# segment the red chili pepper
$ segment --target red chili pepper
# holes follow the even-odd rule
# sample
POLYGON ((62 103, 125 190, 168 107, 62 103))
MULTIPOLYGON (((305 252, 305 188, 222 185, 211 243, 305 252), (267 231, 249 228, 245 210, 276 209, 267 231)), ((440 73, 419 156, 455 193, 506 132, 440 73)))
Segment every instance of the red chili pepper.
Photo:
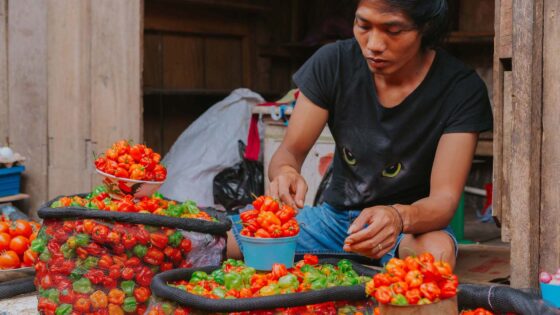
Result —
POLYGON ((75 293, 72 289, 68 288, 59 291, 59 299, 61 303, 69 304, 73 304, 77 297, 75 293))
POLYGON ((123 244, 126 249, 130 249, 134 247, 137 243, 137 241, 136 236, 135 236, 131 234, 123 234, 122 239, 123 244))
POLYGON ((93 240, 97 241, 102 243, 107 241, 107 236, 109 233, 109 228, 103 225, 95 225, 92 232, 92 236, 93 240))
POLYGON ((391 284, 391 288, 394 293, 399 294, 403 294, 408 290, 408 286, 405 281, 401 281, 391 284))
POLYGON ((291 219, 282 225, 283 235, 285 237, 289 237, 294 236, 298 234, 300 229, 299 226, 299 225, 295 219, 291 219))
POLYGON ((283 231, 281 226, 279 225, 270 225, 267 230, 270 233, 271 237, 275 238, 282 237, 283 235, 283 231))
POLYGON ((296 213, 296 212, 294 208, 286 204, 284 204, 276 214, 281 221, 283 223, 284 223, 295 217, 296 213))
POLYGON ((140 265, 141 264, 141 260, 137 257, 131 257, 125 261, 124 265, 128 267, 135 267, 140 265))
POLYGON ((107 276, 103 278, 102 283, 105 288, 109 289, 116 288, 117 284, 117 280, 110 277, 111 276, 107 276))
POLYGON ((457 288, 455 284, 451 281, 445 281, 440 287, 441 291, 440 298, 444 299, 454 297, 457 293, 457 288))
POLYGON ((138 284, 142 286, 146 286, 146 287, 150 286, 151 281, 154 275, 154 274, 148 267, 144 266, 141 270, 136 276, 135 279, 138 284))
POLYGON ((409 304, 416 305, 418 302, 421 298, 421 294, 419 289, 418 288, 414 288, 407 291, 406 290, 405 296, 409 304))
POLYGON ((182 259, 183 258, 181 253, 179 249, 168 246, 164 249, 164 254, 172 261, 176 263, 180 262, 182 259))
POLYGON ((98 263, 98 267, 102 269, 110 269, 110 268, 113 264, 113 260, 110 255, 102 255, 99 260, 98 263))
POLYGON ((406 274, 405 279, 406 282, 410 288, 416 288, 420 286, 423 282, 423 278, 424 278, 421 272, 417 270, 411 270, 406 274))
POLYGON ((265 198, 265 196, 258 196, 252 203, 253 207, 257 210, 261 210, 260 209, 264 202, 265 198))
POLYGON ((430 301, 434 301, 436 299, 440 297, 441 291, 439 287, 433 282, 426 282, 428 283, 423 283, 419 288, 422 295, 424 297, 430 300, 430 301))
POLYGON ((184 238, 181 242, 180 247, 184 254, 188 253, 191 251, 192 247, 192 243, 190 239, 186 238, 184 238))
POLYGON ((134 278, 135 274, 134 269, 129 267, 126 267, 122 269, 121 273, 121 277, 125 280, 130 280, 134 278))
POLYGON ((387 304, 391 301, 392 295, 391 289, 389 287, 383 286, 381 287, 380 287, 375 290, 374 297, 379 303, 383 304, 387 304))
POLYGON ((134 296, 139 303, 143 303, 147 301, 151 295, 151 292, 149 288, 145 287, 139 287, 134 289, 134 296))
POLYGON ((240 215, 240 219, 244 222, 247 222, 253 220, 257 218, 259 214, 259 211, 255 209, 247 211, 241 213, 240 215))
POLYGON ((92 283, 97 284, 101 283, 104 277, 104 274, 102 270, 96 269, 91 269, 85 273, 84 276, 85 278, 89 279, 92 283))
POLYGON ((283 276, 287 275, 288 273, 286 266, 282 264, 281 264, 276 263, 272 265, 271 272, 272 276, 274 280, 277 280, 283 276))
POLYGON ((150 234, 151 243, 156 247, 163 249, 167 246, 168 242, 168 236, 164 234, 158 233, 154 233, 150 234))
POLYGON ((248 229, 247 228, 243 228, 240 233, 240 235, 246 236, 249 237, 253 237, 253 233, 248 229))
POLYGON ((270 196, 266 196, 260 208, 260 211, 265 211, 274 213, 278 211, 279 207, 279 205, 277 201, 271 197, 270 196))
POLYGON ((172 270, 173 268, 173 264, 170 262, 163 262, 160 266, 159 271, 161 272, 169 270, 172 270))
POLYGON ((254 236, 258 238, 271 238, 271 235, 264 229, 260 228, 255 232, 254 236))
POLYGON ((319 261, 318 256, 310 254, 305 254, 303 259, 305 263, 306 264, 310 265, 314 265, 318 264, 319 261))
POLYGON ((244 228, 246 228, 249 232, 253 233, 257 231, 259 229, 259 225, 256 219, 251 219, 251 220, 244 222, 243 223, 244 228))
POLYGON ((150 240, 150 235, 145 229, 141 228, 136 231, 135 235, 138 242, 139 243, 143 245, 147 245, 150 240))

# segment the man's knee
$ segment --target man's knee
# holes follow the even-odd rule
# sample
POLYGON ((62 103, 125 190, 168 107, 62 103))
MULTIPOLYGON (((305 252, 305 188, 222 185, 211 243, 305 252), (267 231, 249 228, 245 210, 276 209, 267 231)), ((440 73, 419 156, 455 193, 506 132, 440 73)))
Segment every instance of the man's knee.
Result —
POLYGON ((231 230, 227 232, 227 258, 231 258, 240 260, 244 258, 241 252, 240 248, 234 235, 232 231, 231 230))
POLYGON ((442 260, 448 262, 454 267, 456 259, 456 252, 455 243, 449 234, 442 231, 435 231, 415 236, 406 234, 399 247, 399 257, 404 258, 411 255, 418 255, 424 252, 429 252, 434 256, 436 260, 442 260))

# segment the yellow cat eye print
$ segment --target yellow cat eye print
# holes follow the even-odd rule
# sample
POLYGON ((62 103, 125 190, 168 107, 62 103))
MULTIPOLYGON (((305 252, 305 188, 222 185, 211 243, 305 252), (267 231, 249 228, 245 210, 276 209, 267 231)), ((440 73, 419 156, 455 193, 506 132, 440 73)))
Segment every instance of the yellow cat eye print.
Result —
POLYGON ((402 164, 400 162, 389 166, 382 171, 382 176, 392 178, 397 176, 400 172, 402 168, 402 164))
POLYGON ((347 148, 343 148, 342 153, 343 151, 343 157, 345 161, 348 165, 352 166, 356 165, 357 161, 355 157, 353 155, 347 148))

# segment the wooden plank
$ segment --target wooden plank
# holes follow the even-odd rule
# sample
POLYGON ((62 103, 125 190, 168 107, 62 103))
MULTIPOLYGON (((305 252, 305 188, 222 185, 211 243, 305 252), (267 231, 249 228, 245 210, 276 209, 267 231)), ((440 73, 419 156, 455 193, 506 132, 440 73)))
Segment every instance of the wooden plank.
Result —
POLYGON ((494 27, 493 23, 494 17, 494 0, 461 0, 459 7, 459 30, 474 32, 492 31, 494 27))
POLYGON ((8 75, 7 52, 7 0, 0 0, 0 145, 8 145, 9 123, 8 114, 9 116, 8 105, 8 75))
POLYGON ((204 67, 204 42, 203 38, 195 36, 186 36, 164 35, 163 38, 163 87, 167 89, 194 88, 205 88, 204 79, 205 72, 204 67))
POLYGON ((556 270, 560 264, 560 226, 557 219, 560 215, 560 159, 560 140, 557 129, 560 124, 560 91, 557 86, 560 81, 560 64, 557 59, 560 48, 560 20, 558 16, 560 12, 560 2, 556 0, 545 0, 544 5, 543 63, 543 120, 542 165, 543 174, 541 185, 541 195, 540 260, 539 264, 540 270, 556 270))
MULTIPOLYGON (((98 152, 107 148, 118 139, 129 139, 139 142, 142 138, 142 111, 141 88, 142 57, 143 15, 143 1, 124 1, 98 0, 91 2, 91 90, 91 118, 92 150, 98 152)), ((97 183, 97 177, 93 176, 92 181, 97 183)))
POLYGON ((511 156, 504 154, 505 161, 511 159, 511 182, 516 184, 510 186, 511 198, 511 228, 513 232, 511 236, 511 243, 512 249, 511 256, 512 276, 511 283, 512 287, 533 287, 537 285, 539 261, 539 228, 540 198, 542 111, 542 45, 543 23, 543 0, 513 0, 513 89, 514 93, 513 106, 513 123, 515 127, 512 132, 512 145, 511 156))
MULTIPOLYGON (((503 160, 502 144, 503 102, 503 67, 496 49, 499 45, 500 23, 500 14, 501 0, 495 0, 495 31, 496 41, 494 42, 493 67, 493 117, 494 121, 493 136, 493 170, 502 170, 503 160)), ((493 171, 493 203, 492 208, 493 216, 497 218, 500 222, 502 227, 504 226, 502 210, 502 201, 504 194, 502 187, 503 175, 502 171, 493 171)))
POLYGON ((48 91, 49 176, 48 181, 48 190, 49 198, 53 198, 59 195, 66 195, 90 191, 90 157, 92 153, 87 151, 89 147, 90 125, 89 116, 91 111, 90 94, 90 38, 91 33, 90 26, 91 11, 89 2, 69 0, 49 0, 48 5, 48 91))
POLYGON ((28 158, 25 164, 27 170, 23 173, 22 190, 31 194, 30 203, 32 215, 41 203, 47 201, 47 118, 47 66, 47 1, 19 0, 9 2, 8 23, 8 56, 9 64, 8 71, 9 115, 10 125, 9 138, 13 149, 28 158))
POLYGON ((500 34, 496 33, 496 38, 499 43, 496 50, 498 52, 498 56, 503 59, 512 57, 512 34, 513 30, 512 23, 512 10, 513 0, 496 0, 496 3, 499 3, 499 9, 496 5, 496 10, 500 9, 499 10, 500 14, 495 14, 500 27, 500 34))
POLYGON ((144 58, 143 87, 163 88, 163 55, 162 57, 163 50, 162 35, 157 33, 155 34, 146 33, 144 36, 144 58))
POLYGON ((239 39, 231 38, 205 38, 205 60, 204 64, 205 78, 205 87, 209 89, 233 89, 241 87, 243 83, 243 70, 244 64, 249 60, 242 57, 242 45, 239 39))
POLYGON ((9 196, 1 197, 0 198, 0 203, 8 203, 16 201, 24 200, 29 198, 29 196, 30 195, 21 193, 19 194, 9 196))
POLYGON ((205 35, 220 35, 243 36, 249 32, 245 16, 234 14, 224 14, 216 10, 200 9, 194 8, 186 4, 182 5, 179 3, 172 5, 155 1, 147 1, 145 5, 145 29, 151 31, 161 31, 205 35))
MULTIPOLYGON (((503 154, 508 157, 508 160, 503 162, 501 168, 494 168, 501 171, 502 177, 502 190, 504 194, 501 199, 502 223, 501 227, 502 237, 503 242, 510 242, 511 238, 510 219, 511 211, 510 194, 511 172, 511 165, 509 158, 511 156, 512 144, 513 117, 512 82, 512 71, 503 71, 503 94, 502 99, 503 107, 502 111, 503 120, 501 125, 502 133, 503 154)), ((493 202, 497 199, 493 198, 493 202)))

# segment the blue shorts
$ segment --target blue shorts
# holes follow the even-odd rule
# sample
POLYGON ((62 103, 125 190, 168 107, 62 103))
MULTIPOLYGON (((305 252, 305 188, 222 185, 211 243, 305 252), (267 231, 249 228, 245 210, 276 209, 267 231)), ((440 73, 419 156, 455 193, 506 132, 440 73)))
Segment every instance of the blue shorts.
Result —
MULTIPOLYGON (((302 255, 306 253, 328 255, 344 256, 350 258, 357 255, 343 250, 344 241, 348 236, 347 231, 352 223, 360 214, 362 210, 337 210, 326 203, 314 207, 306 206, 300 210, 297 219, 300 225, 300 235, 297 242, 296 255, 302 255)), ((395 257, 396 251, 405 234, 401 233, 398 237, 394 247, 379 260, 382 265, 386 264, 391 258, 395 257)), ((232 230, 238 243, 242 251, 239 235, 242 228, 239 215, 229 216, 233 223, 232 230)), ((456 254, 458 249, 458 243, 452 230, 449 226, 442 230, 447 233, 451 237, 455 244, 456 254)))

